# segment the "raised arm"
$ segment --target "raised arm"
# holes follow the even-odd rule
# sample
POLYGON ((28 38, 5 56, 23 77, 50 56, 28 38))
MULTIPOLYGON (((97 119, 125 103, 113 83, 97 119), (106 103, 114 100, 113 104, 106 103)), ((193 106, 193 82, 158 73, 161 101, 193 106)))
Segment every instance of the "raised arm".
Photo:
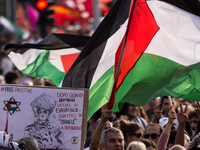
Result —
POLYGON ((177 117, 175 110, 175 109, 172 105, 169 110, 168 116, 169 116, 168 122, 165 127, 159 139, 157 147, 157 150, 166 150, 167 144, 169 137, 171 129, 172 126, 174 121, 177 117))
POLYGON ((188 117, 186 111, 187 113, 187 103, 185 109, 186 110, 183 110, 182 103, 180 103, 180 111, 177 116, 179 124, 177 132, 176 141, 175 145, 176 144, 179 144, 183 146, 184 146, 184 133, 186 121, 188 120, 188 117))
POLYGON ((113 114, 111 110, 109 110, 103 109, 102 111, 102 115, 100 120, 94 132, 92 137, 90 146, 90 150, 99 150, 99 147, 103 131, 104 131, 106 122, 108 121, 108 118, 112 117, 113 114))

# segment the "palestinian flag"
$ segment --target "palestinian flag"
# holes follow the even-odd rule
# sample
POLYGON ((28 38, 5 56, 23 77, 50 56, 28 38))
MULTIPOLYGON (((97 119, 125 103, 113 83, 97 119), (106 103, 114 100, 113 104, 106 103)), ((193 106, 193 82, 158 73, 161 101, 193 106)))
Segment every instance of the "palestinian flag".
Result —
POLYGON ((118 0, 106 16, 94 33, 79 56, 78 57, 66 75, 63 81, 63 87, 86 88, 90 88, 89 95, 89 100, 88 119, 103 105, 108 102, 111 93, 114 80, 114 70, 115 54, 121 42, 126 31, 128 21, 129 9, 132 0, 118 0))
POLYGON ((29 43, 21 44, 14 44, 10 43, 6 45, 4 49, 9 57, 13 62, 18 69, 23 73, 30 76, 38 78, 51 79, 53 83, 58 87, 61 83, 65 75, 68 71, 72 65, 89 39, 91 37, 63 34, 57 34, 53 33, 45 38, 45 39, 41 41, 36 44, 27 44, 29 43))
POLYGON ((125 102, 131 103, 141 106, 158 96, 170 96, 193 100, 200 101, 200 44, 200 2, 197 0, 164 0, 160 1, 156 0, 135 0, 131 11, 131 15, 126 35, 125 46, 122 50, 122 43, 120 46, 116 54, 116 64, 115 69, 119 68, 119 75, 116 81, 116 85, 113 89, 113 94, 110 100, 109 107, 115 112, 119 112, 125 102), (120 53, 124 49, 124 53, 122 59, 120 59, 120 53), (121 60, 121 64, 117 63, 121 60))
POLYGON ((11 111, 9 110, 16 111, 14 110, 18 107, 16 107, 16 102, 9 102, 7 105, 8 110, 11 111))
POLYGON ((1 29, 2 31, 0 32, 9 32, 15 34, 13 33, 18 33, 16 34, 24 39, 27 39, 29 37, 30 33, 28 30, 20 28, 20 27, 15 26, 14 22, 13 22, 10 20, 2 16, 0 16, 0 27, 3 29, 1 29))

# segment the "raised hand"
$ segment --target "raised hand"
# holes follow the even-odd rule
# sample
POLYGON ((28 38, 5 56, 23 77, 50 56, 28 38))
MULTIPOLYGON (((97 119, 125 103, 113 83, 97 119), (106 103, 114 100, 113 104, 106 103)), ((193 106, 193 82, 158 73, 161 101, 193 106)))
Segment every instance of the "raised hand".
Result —
POLYGON ((171 124, 173 124, 174 121, 177 117, 175 110, 176 109, 172 106, 170 106, 168 114, 169 120, 167 121, 171 124))
POLYGON ((188 107, 187 103, 184 111, 183 108, 182 103, 180 103, 180 111, 177 115, 179 124, 183 123, 187 123, 186 122, 188 119, 187 110, 187 105, 188 107))
POLYGON ((108 120, 109 117, 110 119, 113 115, 113 112, 110 110, 106 109, 108 104, 107 102, 102 108, 101 111, 102 109, 102 118, 108 120))

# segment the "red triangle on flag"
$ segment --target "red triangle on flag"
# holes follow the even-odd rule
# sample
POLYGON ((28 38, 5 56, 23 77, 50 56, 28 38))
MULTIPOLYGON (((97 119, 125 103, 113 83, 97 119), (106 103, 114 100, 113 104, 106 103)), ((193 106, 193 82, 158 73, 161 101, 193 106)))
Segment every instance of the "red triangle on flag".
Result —
POLYGON ((65 71, 66 74, 71 67, 74 62, 80 53, 79 51, 78 53, 63 55, 61 55, 61 62, 62 60, 63 67, 65 71))

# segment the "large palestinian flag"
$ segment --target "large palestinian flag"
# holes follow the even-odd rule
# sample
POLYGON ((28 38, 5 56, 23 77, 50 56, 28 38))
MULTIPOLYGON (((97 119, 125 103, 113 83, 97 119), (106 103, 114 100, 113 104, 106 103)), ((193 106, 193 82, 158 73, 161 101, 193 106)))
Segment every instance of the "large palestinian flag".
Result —
POLYGON ((53 33, 45 38, 45 39, 36 44, 27 44, 29 43, 21 44, 14 44, 10 43, 6 45, 4 49, 9 57, 13 62, 18 69, 23 73, 30 76, 38 78, 51 79, 56 86, 60 85, 65 75, 68 71, 78 56, 90 37, 65 34, 57 34, 53 33))
POLYGON ((112 88, 114 80, 114 69, 115 55, 116 51, 122 40, 126 30, 128 21, 129 9, 131 0, 118 0, 106 16, 94 33, 88 42, 83 50, 74 63, 71 68, 66 75, 63 81, 63 86, 65 87, 86 88, 90 88, 89 95, 89 100, 88 119, 103 105, 108 102, 112 88))
POLYGON ((132 103, 138 105, 143 105, 155 97, 160 96, 168 95, 185 98, 193 100, 200 100, 200 87, 198 84, 200 70, 199 65, 200 59, 198 50, 200 37, 200 9, 198 0, 161 0, 151 0, 147 1, 143 0, 134 0, 130 13, 130 19, 126 35, 124 53, 122 59, 120 59, 120 54, 123 43, 123 39, 126 28, 125 20, 127 20, 131 1, 126 1, 118 0, 96 31, 65 77, 63 86, 80 87, 90 88, 89 105, 89 119, 95 111, 108 101, 114 81, 114 60, 113 58, 118 48, 116 56, 116 70, 118 65, 118 61, 122 60, 118 78, 114 90, 116 93, 115 99, 110 100, 111 107, 114 112, 118 112, 125 102, 132 103))
POLYGON ((121 64, 118 63, 120 59, 120 53, 122 50, 122 45, 118 50, 116 54, 116 71, 119 65, 119 75, 116 81, 116 85, 113 90, 116 95, 110 99, 110 107, 115 112, 119 111, 125 102, 132 103, 136 105, 143 105, 158 96, 168 96, 168 95, 181 98, 193 100, 200 100, 200 84, 199 86, 200 78, 200 49, 199 45, 200 39, 200 2, 197 0, 189 1, 191 0, 178 0, 174 1, 168 0, 157 1, 153 0, 135 0, 133 6, 127 32, 127 38, 125 42, 124 54, 121 60, 121 64))

